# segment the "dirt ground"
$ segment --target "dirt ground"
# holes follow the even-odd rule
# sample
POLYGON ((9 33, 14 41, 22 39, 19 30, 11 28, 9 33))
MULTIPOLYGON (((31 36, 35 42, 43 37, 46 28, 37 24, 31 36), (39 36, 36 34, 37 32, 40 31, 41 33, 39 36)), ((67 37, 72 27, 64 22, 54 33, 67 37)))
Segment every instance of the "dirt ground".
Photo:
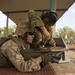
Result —
POLYGON ((75 59, 75 44, 67 44, 67 47, 70 49, 66 54, 69 58, 74 59, 75 59))
POLYGON ((67 47, 70 48, 75 48, 75 44, 67 44, 67 47))

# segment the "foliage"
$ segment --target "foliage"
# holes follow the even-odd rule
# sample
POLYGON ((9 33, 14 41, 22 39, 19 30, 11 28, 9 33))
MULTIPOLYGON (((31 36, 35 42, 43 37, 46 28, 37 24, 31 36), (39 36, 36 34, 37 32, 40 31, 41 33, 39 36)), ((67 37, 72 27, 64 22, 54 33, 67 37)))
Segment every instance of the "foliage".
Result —
MULTIPOLYGON (((2 28, 0 28, 0 33, 1 37, 5 37, 6 35, 6 27, 2 28)), ((11 26, 13 27, 9 27, 8 30, 8 35, 11 35, 15 30, 16 26, 11 26)))
POLYGON ((66 43, 75 43, 75 31, 72 29, 66 26, 66 27, 63 28, 58 30, 56 34, 56 37, 60 37, 63 38, 66 43))
MULTIPOLYGON (((69 44, 74 43, 75 43, 75 31, 72 29, 66 26, 66 27, 63 28, 58 30, 56 33, 56 37, 58 37, 63 38, 66 43, 71 43, 69 44)), ((2 28, 0 28, 0 37, 5 37, 6 35, 6 27, 2 28)), ((16 26, 12 26, 14 27, 9 27, 8 30, 8 35, 11 35, 15 30, 16 26)))

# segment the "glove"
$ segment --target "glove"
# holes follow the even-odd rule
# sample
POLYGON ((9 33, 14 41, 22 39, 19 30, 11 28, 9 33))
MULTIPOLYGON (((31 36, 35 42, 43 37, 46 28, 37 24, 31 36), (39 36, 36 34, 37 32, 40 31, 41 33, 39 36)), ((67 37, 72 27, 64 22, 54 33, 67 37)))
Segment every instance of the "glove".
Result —
POLYGON ((50 62, 52 58, 50 54, 51 53, 45 53, 41 55, 42 59, 41 67, 43 67, 47 65, 48 63, 49 62, 50 62))

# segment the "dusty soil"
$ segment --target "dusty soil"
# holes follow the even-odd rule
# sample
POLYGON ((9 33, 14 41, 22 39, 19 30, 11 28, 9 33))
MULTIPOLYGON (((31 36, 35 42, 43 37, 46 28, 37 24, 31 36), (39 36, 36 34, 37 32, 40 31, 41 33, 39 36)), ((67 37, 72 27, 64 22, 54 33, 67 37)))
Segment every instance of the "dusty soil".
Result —
POLYGON ((73 59, 75 59, 75 44, 67 44, 67 47, 71 49, 65 54, 70 58, 73 59))
POLYGON ((75 48, 75 44, 67 44, 67 47, 70 48, 75 48))

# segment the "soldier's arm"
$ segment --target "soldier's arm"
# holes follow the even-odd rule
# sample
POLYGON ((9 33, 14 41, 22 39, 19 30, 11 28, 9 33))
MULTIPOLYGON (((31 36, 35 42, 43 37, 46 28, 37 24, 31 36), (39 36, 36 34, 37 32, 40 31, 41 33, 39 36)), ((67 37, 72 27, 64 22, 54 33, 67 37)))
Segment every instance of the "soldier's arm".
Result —
POLYGON ((38 14, 38 13, 33 10, 30 10, 28 13, 29 21, 30 19, 31 25, 35 26, 33 27, 38 27, 42 30, 43 34, 46 38, 46 40, 50 39, 51 34, 50 36, 50 34, 45 27, 43 22, 38 14))
MULTIPOLYGON (((53 31, 52 27, 50 27, 47 29, 50 34, 51 34, 51 38, 47 41, 45 42, 48 44, 50 44, 50 46, 56 46, 56 43, 52 36, 53 32, 53 31)), ((44 38, 44 40, 45 40, 45 39, 44 38)))
POLYGON ((3 43, 2 49, 3 47, 3 51, 2 51, 4 55, 8 58, 17 69, 22 72, 28 72, 31 71, 29 72, 40 70, 40 65, 41 60, 39 58, 35 59, 31 58, 32 59, 28 60, 25 61, 23 57, 20 53, 20 51, 16 43, 15 43, 11 40, 9 41, 4 44, 3 43), (40 61, 38 61, 39 59, 40 61))

